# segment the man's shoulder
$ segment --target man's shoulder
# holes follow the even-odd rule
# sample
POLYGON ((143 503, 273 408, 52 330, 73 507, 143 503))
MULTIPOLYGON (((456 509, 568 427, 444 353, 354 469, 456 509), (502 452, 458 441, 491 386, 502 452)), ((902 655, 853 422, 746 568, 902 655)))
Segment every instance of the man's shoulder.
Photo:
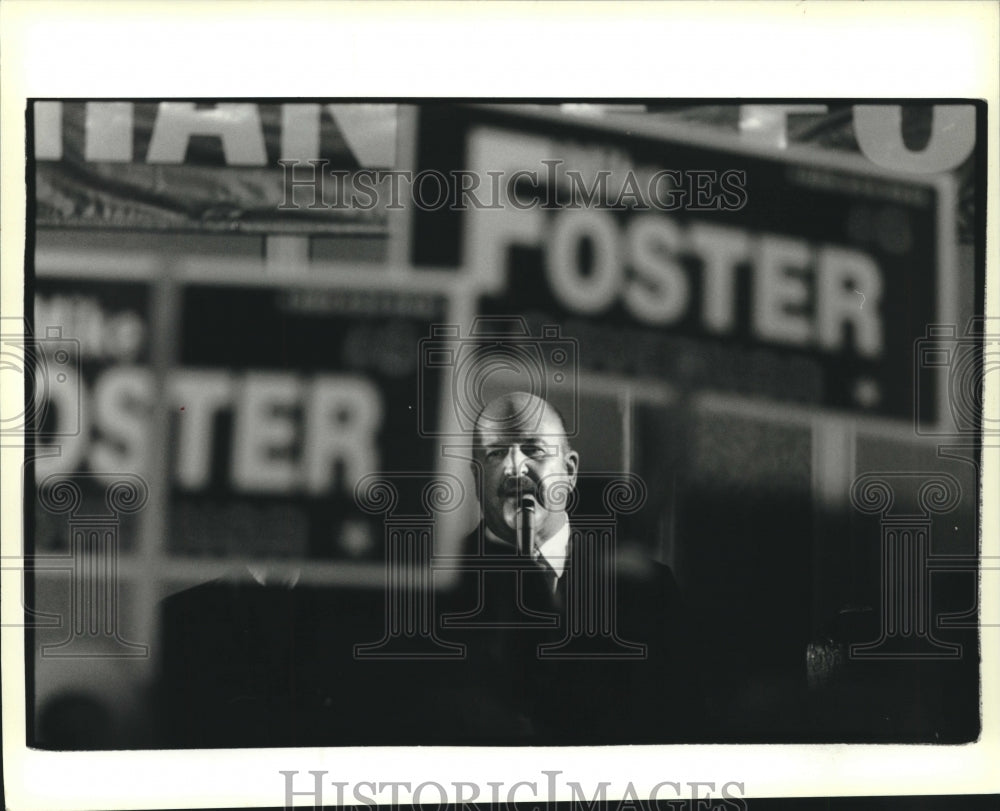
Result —
POLYGON ((623 579, 645 584, 650 588, 654 589, 673 595, 678 593, 678 585, 672 569, 667 564, 650 557, 639 556, 632 554, 624 554, 617 557, 617 566, 623 579))
POLYGON ((254 608, 259 602, 246 584, 224 578, 220 578, 189 587, 168 595, 159 603, 159 621, 164 637, 164 643, 171 648, 185 648, 207 644, 206 640, 231 638, 237 629, 245 625, 248 617, 254 613, 254 608))
POLYGON ((299 585, 293 587, 261 585, 251 580, 224 577, 212 580, 174 592, 161 600, 159 606, 160 622, 167 631, 174 625, 190 633, 198 628, 213 634, 218 628, 233 625, 245 625, 251 618, 272 614, 279 617, 289 614, 308 616, 326 594, 325 590, 299 585))
POLYGON ((641 545, 632 543, 621 543, 616 546, 609 546, 598 540, 590 541, 577 531, 571 531, 569 550, 569 561, 579 567, 599 568, 604 573, 613 574, 620 579, 631 581, 638 585, 645 584, 651 587, 667 589, 676 589, 676 580, 670 566, 654 558, 643 549, 641 545))
POLYGON ((162 599, 161 608, 165 611, 180 611, 210 609, 217 610, 227 606, 253 601, 271 590, 249 581, 232 577, 220 577, 176 591, 162 599))
POLYGON ((237 591, 237 584, 223 579, 215 579, 176 591, 161 599, 160 608, 162 614, 175 614, 216 608, 233 600, 237 591))

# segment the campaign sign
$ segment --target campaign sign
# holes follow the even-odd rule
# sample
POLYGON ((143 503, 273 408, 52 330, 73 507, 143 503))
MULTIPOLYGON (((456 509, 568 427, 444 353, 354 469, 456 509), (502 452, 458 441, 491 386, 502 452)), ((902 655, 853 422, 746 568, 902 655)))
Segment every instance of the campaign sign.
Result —
MULTIPOLYGON (((187 283, 181 291, 182 313, 176 368, 170 372, 174 401, 171 472, 172 492, 170 543, 175 554, 259 558, 281 557, 379 561, 384 557, 382 518, 360 510, 354 491, 361 478, 379 472, 418 471, 433 474, 437 465, 436 446, 418 432, 418 341, 447 316, 445 295, 384 285, 367 287, 284 281, 271 283, 187 283)), ((399 511, 419 512, 419 494, 400 492, 399 511)))
MULTIPOLYGON (((417 267, 449 267, 477 282, 481 316, 521 315, 535 335, 544 324, 560 324, 564 337, 578 341, 580 375, 613 375, 637 382, 650 381, 692 391, 712 390, 856 415, 911 420, 915 397, 914 346, 930 324, 953 320, 954 195, 950 178, 895 175, 857 158, 795 147, 783 150, 749 147, 717 132, 596 120, 518 108, 426 105, 415 114, 414 188, 423 189, 423 199, 406 214, 398 253, 417 267)), ((931 421, 942 418, 934 391, 921 391, 922 414, 931 421)))
MULTIPOLYGON (((73 476, 81 491, 80 513, 104 514, 106 486, 125 476, 144 476, 148 468, 149 407, 152 394, 149 368, 151 284, 137 280, 106 280, 44 276, 35 279, 33 327, 24 346, 34 398, 30 409, 36 452, 33 462, 36 484, 73 476)), ((36 510, 36 548, 37 552, 68 550, 68 524, 64 515, 51 513, 39 506, 36 510)), ((126 550, 134 545, 138 515, 122 515, 121 542, 126 550)))

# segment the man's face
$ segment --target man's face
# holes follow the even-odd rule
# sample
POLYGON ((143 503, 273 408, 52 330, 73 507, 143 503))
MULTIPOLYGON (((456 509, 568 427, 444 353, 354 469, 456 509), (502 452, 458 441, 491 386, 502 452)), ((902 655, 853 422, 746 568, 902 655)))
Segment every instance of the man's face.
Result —
POLYGON ((526 409, 525 420, 518 419, 515 403, 501 403, 501 409, 487 407, 479 421, 477 435, 476 463, 473 468, 481 487, 483 516, 487 527, 500 538, 514 542, 518 528, 520 499, 525 494, 534 496, 535 506, 532 522, 536 540, 542 542, 552 536, 566 521, 565 510, 569 493, 575 486, 578 463, 577 453, 568 449, 559 417, 542 402, 542 409, 526 409))

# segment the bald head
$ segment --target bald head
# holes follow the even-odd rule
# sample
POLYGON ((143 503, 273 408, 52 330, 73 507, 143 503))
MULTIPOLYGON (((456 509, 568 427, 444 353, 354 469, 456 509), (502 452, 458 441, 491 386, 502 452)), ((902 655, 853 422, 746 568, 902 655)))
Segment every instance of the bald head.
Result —
POLYGON ((557 408, 542 398, 527 392, 512 392, 495 398, 485 405, 478 414, 475 425, 475 437, 477 446, 482 445, 484 434, 510 436, 531 436, 550 444, 558 445, 563 450, 569 449, 564 418, 557 408))

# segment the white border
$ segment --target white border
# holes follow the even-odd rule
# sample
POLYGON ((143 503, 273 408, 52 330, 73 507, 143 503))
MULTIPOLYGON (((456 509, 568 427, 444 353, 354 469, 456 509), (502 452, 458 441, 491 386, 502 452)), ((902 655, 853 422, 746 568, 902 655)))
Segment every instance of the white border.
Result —
MULTIPOLYGON (((601 97, 981 97, 990 100, 988 235, 1000 233, 997 217, 998 6, 991 2, 603 3, 347 4, 307 3, 64 3, 6 0, 0 6, 2 104, 2 277, 0 287, 3 315, 18 315, 22 303, 24 139, 24 100, 28 97, 326 96, 601 97)), ((4 785, 10 809, 281 805, 283 786, 276 769, 327 769, 331 780, 471 781, 541 779, 541 769, 563 769, 560 779, 591 785, 598 779, 649 786, 661 780, 744 781, 748 796, 955 793, 999 790, 996 704, 998 629, 984 629, 986 712, 983 741, 970 746, 755 746, 594 749, 386 749, 86 754, 24 751, 23 698, 22 633, 3 628, 4 785)), ((2 520, 5 555, 21 535, 17 486, 4 477, 2 520)), ((996 554, 997 506, 984 501, 984 554, 996 554)), ((990 450, 983 491, 997 492, 996 450, 990 450)), ((3 621, 17 615, 16 589, 2 590, 3 621)), ((982 609, 986 616, 1000 614, 996 589, 984 591, 982 609)), ((20 452, 3 449, 3 470, 20 470, 20 452)), ((991 285, 997 266, 996 240, 987 245, 991 285)), ((996 379, 991 379, 986 408, 997 409, 996 379)), ((986 315, 999 312, 991 287, 986 315)), ((3 396, 21 400, 17 387, 5 386, 3 396)))

